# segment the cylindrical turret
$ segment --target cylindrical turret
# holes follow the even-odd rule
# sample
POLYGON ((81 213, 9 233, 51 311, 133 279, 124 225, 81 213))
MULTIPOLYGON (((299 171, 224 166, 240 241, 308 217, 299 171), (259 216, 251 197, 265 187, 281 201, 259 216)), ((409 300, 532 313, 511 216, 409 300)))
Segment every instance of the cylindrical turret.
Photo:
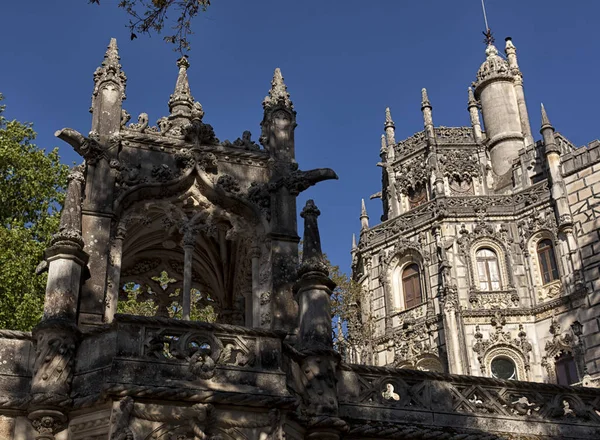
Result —
POLYGON ((498 51, 493 44, 489 44, 486 50, 487 59, 481 66, 477 74, 477 80, 475 84, 475 97, 480 100, 481 106, 491 159, 493 171, 498 175, 503 175, 510 171, 513 160, 517 158, 519 150, 524 148, 524 140, 517 96, 514 85, 514 78, 508 63, 498 55, 498 51))

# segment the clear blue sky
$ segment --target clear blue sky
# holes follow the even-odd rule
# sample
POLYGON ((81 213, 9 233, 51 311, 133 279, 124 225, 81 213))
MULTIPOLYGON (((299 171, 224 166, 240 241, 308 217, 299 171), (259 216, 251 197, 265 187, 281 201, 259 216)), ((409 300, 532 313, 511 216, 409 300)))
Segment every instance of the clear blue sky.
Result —
MULTIPOLYGON (((435 125, 456 126, 469 124, 466 91, 484 58, 483 23, 479 0, 325 0, 313 2, 274 0, 214 0, 208 12, 195 20, 189 73, 193 96, 205 107, 205 122, 212 124, 219 139, 234 139, 249 129, 257 139, 262 115, 261 102, 268 90, 274 67, 281 67, 297 111, 296 150, 300 168, 332 167, 341 180, 324 182, 300 195, 299 208, 311 197, 322 210, 320 222, 323 247, 334 263, 349 271, 351 234, 359 231, 360 200, 380 190, 381 172, 377 166, 385 107, 391 106, 398 141, 422 129, 420 89, 428 87, 435 125)), ((81 161, 70 148, 53 137, 54 130, 69 126, 87 134, 89 130, 93 70, 99 65, 110 37, 117 37, 123 66, 128 78, 126 108, 135 119, 140 112, 148 112, 151 122, 168 113, 167 101, 176 81, 176 53, 158 37, 129 40, 126 13, 116 8, 117 0, 101 0, 101 6, 89 5, 86 0, 34 1, 5 1, 0 9, 2 49, 0 91, 5 94, 9 118, 33 122, 38 133, 38 145, 48 148, 58 145, 64 162, 81 161)), ((598 19, 600 15, 600 0, 488 0, 488 16, 500 49, 506 36, 513 36, 525 80, 525 91, 534 132, 538 134, 540 101, 544 103, 555 127, 579 146, 599 137, 600 109, 598 19)), ((366 202, 372 225, 378 223, 382 211, 379 199, 366 202)))

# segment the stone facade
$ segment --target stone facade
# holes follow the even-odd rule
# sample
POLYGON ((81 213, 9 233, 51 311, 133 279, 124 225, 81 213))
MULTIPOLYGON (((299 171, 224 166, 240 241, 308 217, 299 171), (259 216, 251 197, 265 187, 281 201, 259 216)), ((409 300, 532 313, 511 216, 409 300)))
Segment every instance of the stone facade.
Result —
POLYGON ((353 275, 367 293, 361 304, 361 320, 374 326, 375 340, 349 351, 353 362, 497 378, 503 361, 513 379, 549 383, 598 384, 600 379, 600 301, 600 143, 596 141, 579 149, 553 128, 542 105, 542 140, 533 141, 523 93, 523 76, 518 66, 515 45, 507 38, 504 60, 491 42, 487 47, 486 57, 468 94, 469 127, 434 127, 430 100, 424 88, 422 103, 424 130, 400 142, 395 142, 395 125, 387 108, 381 148, 382 191, 374 196, 383 199, 383 222, 371 228, 363 201, 360 240, 353 248, 353 275), (480 123, 480 111, 486 124, 480 123))
MULTIPOLYGON (((466 319, 447 271, 440 282, 426 263, 449 269, 453 258, 441 212, 460 208, 428 202, 406 214, 405 227, 413 228, 435 213, 437 221, 434 235, 418 234, 418 241, 396 239, 395 254, 383 255, 369 266, 384 286, 386 270, 407 256, 422 257, 432 286, 444 285, 443 303, 428 302, 411 321, 401 314, 391 315, 378 332, 380 338, 396 327, 405 329, 390 347, 398 353, 428 353, 429 371, 347 363, 334 348, 330 302, 333 286, 321 248, 318 224, 319 209, 309 200, 300 214, 304 222, 302 262, 298 262, 296 196, 313 184, 337 177, 331 169, 301 171, 295 160, 294 132, 296 115, 280 71, 276 69, 268 96, 263 101, 264 114, 259 146, 247 131, 234 141, 220 141, 205 120, 203 107, 192 98, 187 73, 189 61, 180 58, 175 89, 169 100, 169 114, 152 126, 144 112, 134 124, 123 107, 126 77, 120 66, 116 42, 112 39, 102 65, 94 74, 92 130, 87 137, 67 127, 56 133, 85 159, 71 171, 59 229, 46 253, 47 287, 43 319, 31 333, 0 330, 0 438, 10 440, 326 440, 394 438, 427 439, 596 439, 600 434, 600 389, 453 375, 441 372, 444 346, 435 344, 435 337, 466 319), (152 302, 150 317, 119 313, 119 301, 127 300, 126 285, 141 286, 138 299, 152 302), (213 306, 217 322, 192 320, 196 304, 213 306), (448 327, 440 319, 454 319, 448 327)), ((469 233, 463 233, 464 249, 484 238, 503 250, 516 247, 489 232, 491 219, 502 217, 508 206, 519 214, 538 206, 542 217, 531 217, 532 222, 548 221, 547 183, 541 183, 497 196, 499 210, 469 218, 469 233)), ((514 338, 505 331, 521 314, 490 314, 491 307, 472 307, 471 321, 494 322, 494 330, 474 334, 483 357, 502 346, 517 351, 529 362, 531 324, 514 338)), ((549 313, 546 303, 568 310, 573 302, 587 299, 578 276, 563 275, 560 293, 543 293, 550 299, 522 299, 531 311, 527 318, 549 313)), ((465 149, 447 154, 480 154, 481 148, 464 129, 430 129, 451 146, 457 135, 465 149)), ((559 330, 559 322, 552 319, 551 353, 579 349, 580 341, 559 330)), ((486 174, 475 165, 457 170, 447 164, 448 176, 478 179, 486 174)), ((419 190, 419 169, 410 168, 413 177, 398 186, 398 192, 419 190)), ((522 278, 506 270, 503 276, 514 284, 508 294, 521 287, 522 278)), ((381 241, 365 227, 361 250, 369 237, 375 246, 381 241)), ((423 140, 413 141, 417 161, 423 140)), ((459 282, 468 283, 465 271, 454 276, 459 282)), ((365 256, 357 254, 358 267, 365 256)))

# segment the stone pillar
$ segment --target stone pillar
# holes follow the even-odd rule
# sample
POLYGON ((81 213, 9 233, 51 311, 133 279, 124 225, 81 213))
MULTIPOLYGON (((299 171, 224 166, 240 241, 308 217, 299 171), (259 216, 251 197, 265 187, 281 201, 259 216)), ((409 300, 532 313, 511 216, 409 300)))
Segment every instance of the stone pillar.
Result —
POLYGON ((259 244, 255 243, 252 247, 250 251, 252 270, 252 289, 250 301, 247 305, 250 311, 249 317, 251 318, 246 324, 247 326, 257 328, 255 327, 260 327, 261 313, 260 281, 260 257, 261 253, 259 244))
MULTIPOLYGON (((298 257, 298 247, 296 199, 297 195, 283 184, 271 195, 271 242, 273 287, 271 295, 271 320, 270 324, 273 329, 282 330, 292 333, 296 332, 297 305, 294 301, 292 292, 293 282, 292 278, 296 268, 298 257)), ((295 150, 294 133, 296 125, 296 114, 280 70, 278 67, 274 73, 269 93, 263 101, 264 115, 261 125, 262 129, 261 142, 273 160, 271 181, 284 180, 286 176, 298 169, 295 159, 295 150)))
POLYGON ((120 289, 120 279, 122 264, 122 255, 123 241, 125 237, 126 230, 124 225, 120 224, 117 228, 115 236, 112 242, 110 253, 110 263, 108 273, 105 320, 108 323, 112 322, 117 311, 120 289))
POLYGON ((340 355, 333 348, 330 296, 335 284, 328 276, 328 268, 322 255, 317 219, 320 213, 313 201, 309 199, 301 214, 305 221, 304 236, 304 248, 302 264, 298 273, 299 279, 294 288, 299 304, 299 335, 297 349, 299 353, 297 361, 299 369, 295 374, 304 376, 296 379, 302 399, 302 414, 306 416, 305 423, 307 433, 305 439, 325 439, 338 440, 341 432, 346 428, 346 424, 338 416, 338 402, 336 384, 336 373, 340 360, 340 355))
POLYGON ((523 75, 519 68, 517 60, 516 49, 510 37, 506 38, 505 52, 511 72, 514 76, 514 84, 518 105, 522 131, 525 141, 525 146, 532 145, 534 142, 524 94, 523 81, 523 75))
POLYGON ((65 202, 62 210, 59 231, 53 238, 45 256, 48 263, 48 276, 42 321, 32 330, 36 346, 36 354, 31 385, 32 400, 28 408, 28 416, 38 433, 36 440, 54 440, 54 434, 62 430, 67 419, 64 404, 69 402, 75 354, 80 337, 80 332, 76 325, 80 288, 88 259, 87 254, 83 250, 83 241, 81 237, 81 208, 84 180, 82 167, 75 167, 69 176, 65 202))
POLYGON ((428 97, 427 91, 424 87, 422 90, 422 97, 421 110, 423 114, 424 126, 426 136, 429 147, 431 151, 430 159, 431 175, 432 192, 435 197, 443 196, 445 192, 445 187, 442 173, 439 168, 439 164, 437 154, 437 142, 432 115, 432 107, 428 97))
POLYGON ((474 96, 473 91, 470 86, 468 89, 468 109, 474 138, 477 144, 481 144, 483 142, 483 138, 477 102, 474 96))
POLYGON ((192 267, 195 239, 195 234, 191 231, 186 231, 184 235, 183 242, 184 257, 183 278, 182 303, 182 320, 190 320, 191 306, 191 293, 193 269, 192 267))

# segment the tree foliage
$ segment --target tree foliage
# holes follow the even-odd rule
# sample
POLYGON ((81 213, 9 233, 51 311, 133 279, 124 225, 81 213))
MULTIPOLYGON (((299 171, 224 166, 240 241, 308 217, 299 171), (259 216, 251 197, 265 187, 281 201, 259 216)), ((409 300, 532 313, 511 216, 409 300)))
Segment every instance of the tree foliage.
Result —
MULTIPOLYGON (((30 330, 41 318, 45 289, 46 275, 35 275, 35 268, 43 258, 43 253, 59 223, 59 210, 63 200, 68 167, 60 163, 57 147, 49 153, 33 144, 36 135, 31 124, 26 124, 13 120, 7 120, 4 116, 5 106, 0 106, 0 328, 7 328, 19 330, 30 330)), ((0 93, 0 100, 4 99, 0 93)))
MULTIPOLYGON (((137 33, 149 35, 154 33, 161 34, 167 25, 172 31, 163 37, 164 41, 174 45, 174 50, 182 53, 190 50, 189 36, 193 33, 191 29, 191 22, 200 12, 204 12, 210 5, 210 0, 119 0, 118 7, 124 9, 130 17, 128 26, 132 40, 137 38, 137 33)), ((100 0, 88 0, 94 4, 100 4, 100 0)))

